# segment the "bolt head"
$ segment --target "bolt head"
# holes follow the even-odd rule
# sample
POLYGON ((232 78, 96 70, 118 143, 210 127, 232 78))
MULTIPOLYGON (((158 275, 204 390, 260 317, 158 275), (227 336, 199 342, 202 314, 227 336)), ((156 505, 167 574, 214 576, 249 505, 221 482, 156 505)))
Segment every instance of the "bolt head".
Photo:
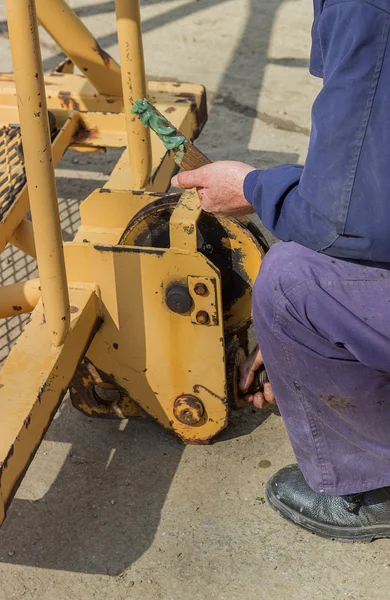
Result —
POLYGON ((202 324, 206 324, 208 323, 210 318, 208 313, 206 311, 202 310, 203 311, 199 311, 196 315, 196 319, 197 323, 202 324))
POLYGON ((166 302, 169 309, 174 312, 180 314, 184 314, 190 310, 193 303, 193 301, 187 287, 180 285, 175 285, 168 290, 166 294, 166 302))
POLYGON ((196 425, 201 419, 204 413, 204 407, 201 401, 195 396, 189 394, 185 394, 176 398, 174 405, 173 412, 176 419, 183 424, 188 425, 196 425))
POLYGON ((207 292, 208 291, 206 285, 203 283, 197 283, 194 288, 195 294, 199 295, 200 296, 204 296, 207 292))
POLYGON ((209 243, 205 243, 202 247, 202 249, 203 253, 207 255, 211 255, 214 251, 214 247, 210 244, 209 243))

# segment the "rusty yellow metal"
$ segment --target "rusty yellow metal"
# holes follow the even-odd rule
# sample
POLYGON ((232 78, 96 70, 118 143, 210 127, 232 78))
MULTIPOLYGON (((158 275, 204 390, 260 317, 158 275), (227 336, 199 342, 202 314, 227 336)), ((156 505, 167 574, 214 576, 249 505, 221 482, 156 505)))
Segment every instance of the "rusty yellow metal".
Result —
POLYGON ((21 250, 30 256, 36 259, 36 252, 34 236, 33 227, 31 221, 23 219, 15 230, 11 238, 10 239, 10 243, 17 248, 21 250))
POLYGON ((129 155, 131 169, 128 173, 129 179, 127 189, 144 189, 147 183, 152 169, 151 151, 150 130, 145 128, 140 121, 131 111, 137 98, 145 98, 147 94, 142 37, 139 0, 115 0, 118 38, 122 79, 123 98, 127 129, 127 148, 129 155))
POLYGON ((70 7, 65 0, 36 0, 36 10, 39 21, 64 52, 98 91, 102 94, 121 97, 121 78, 119 65, 100 47, 97 41, 87 28, 70 7))
POLYGON ((193 301, 191 312, 191 320, 193 324, 211 326, 217 326, 223 318, 223 314, 219 312, 219 308, 217 300, 217 276, 211 277, 188 276, 188 289, 193 301))
POLYGON ((7 15, 13 62, 23 143, 24 159, 29 190, 29 198, 33 221, 35 244, 47 325, 54 347, 63 343, 69 327, 69 301, 63 251, 50 137, 38 31, 34 0, 7 0, 7 15))
POLYGON ((103 311, 103 324, 87 353, 87 357, 98 370, 109 374, 119 386, 149 414, 167 429, 171 429, 184 440, 191 443, 201 443, 210 439, 227 425, 226 380, 224 357, 223 323, 221 319, 215 327, 202 326, 193 323, 190 314, 180 315, 169 310, 166 301, 166 292, 172 284, 180 281, 188 285, 188 272, 206 278, 215 278, 215 294, 218 313, 222 314, 221 282, 217 276, 215 267, 201 254, 184 252, 178 249, 144 249, 128 246, 92 245, 93 239, 90 244, 65 243, 65 250, 68 278, 74 280, 97 282, 100 288, 103 311), (202 419, 194 426, 181 423, 174 416, 174 402, 184 393, 196 396, 206 409, 202 419), (157 345, 164 348, 163 355, 156 351, 157 345))
POLYGON ((92 364, 86 358, 78 368, 76 373, 72 380, 70 388, 70 394, 73 405, 85 414, 91 416, 126 419, 136 417, 147 417, 147 413, 136 403, 130 397, 123 388, 119 389, 116 385, 104 380, 102 376, 92 364), (115 402, 103 402, 99 401, 103 393, 107 396, 108 389, 115 402))
MULTIPOLYGON (((70 147, 80 150, 100 150, 105 147, 122 147, 127 143, 125 117, 123 113, 79 112, 66 108, 62 108, 58 102, 50 103, 54 97, 48 99, 50 109, 56 119, 59 132, 52 143, 53 165, 58 165, 66 149, 70 147)), ((157 105, 161 112, 169 112, 172 121, 187 137, 192 138, 197 134, 199 124, 204 122, 206 115, 203 105, 203 86, 176 84, 170 84, 166 82, 150 82, 155 92, 157 105), (176 88, 180 98, 172 94, 176 88), (190 99, 186 99, 189 94, 190 99)), ((156 135, 152 138, 153 164, 152 176, 147 188, 151 191, 166 190, 170 184, 170 179, 176 168, 175 162, 156 135)), ((27 188, 23 187, 3 213, 0 220, 0 252, 5 246, 29 209, 27 188)), ((115 167, 106 188, 127 189, 129 184, 129 156, 126 150, 115 167)), ((4 87, 0 84, 0 123, 19 123, 18 107, 9 105, 2 106, 4 87)), ((23 242, 22 236, 17 235, 14 242, 29 244, 22 248, 32 255, 33 247, 28 241, 23 242)), ((47 88, 49 97, 62 75, 52 78, 47 88)), ((12 88, 9 92, 14 103, 16 95, 14 83, 14 76, 12 76, 12 88)), ((78 85, 82 78, 77 76, 78 85)), ((91 94, 91 102, 95 97, 91 94)))
MULTIPOLYGON (((88 111, 113 112, 111 113, 123 112, 123 101, 122 96, 110 96, 99 94, 91 83, 86 79, 79 75, 63 73, 45 74, 45 81, 47 101, 50 110, 58 109, 88 111)), ((174 113, 181 105, 185 105, 193 117, 194 124, 191 132, 196 135, 202 129, 207 117, 205 90, 203 86, 198 84, 154 81, 148 80, 148 93, 161 113, 167 111, 170 121, 174 113)), ((14 116, 7 117, 6 108, 12 109, 15 105, 15 79, 13 73, 1 73, 0 78, 0 104, 1 108, 0 123, 5 124, 16 122, 14 116)))
POLYGON ((42 303, 38 304, 32 315, 32 319, 17 341, 0 373, 0 524, 4 518, 6 509, 22 477, 34 455, 70 383, 72 377, 89 344, 100 321, 98 296, 96 286, 78 285, 70 288, 70 297, 73 308, 69 334, 61 347, 53 347, 48 329, 45 324, 42 303), (21 368, 28 376, 21 378, 21 368))
POLYGON ((5 318, 29 312, 33 310, 37 304, 41 296, 41 292, 39 279, 31 279, 0 287, 0 318, 5 318))
POLYGON ((229 388, 225 352, 234 336, 246 330, 251 317, 250 283, 254 281, 263 253, 253 234, 237 220, 216 217, 220 233, 217 243, 237 264, 248 288, 224 314, 222 265, 204 255, 201 206, 195 189, 166 197, 176 165, 157 136, 150 136, 130 112, 134 99, 147 95, 185 136, 195 140, 206 119, 205 89, 198 85, 150 81, 146 90, 139 7, 139 0, 115 0, 122 69, 104 53, 64 0, 7 0, 10 39, 16 75, 0 75, 0 121, 8 153, 5 163, 6 186, 18 192, 0 214, 0 252, 8 241, 33 256, 37 255, 40 278, 0 288, 0 318, 32 311, 32 318, 5 363, 0 375, 0 520, 55 411, 70 385, 73 405, 90 415, 126 418, 147 414, 188 443, 206 443, 227 425, 229 388), (53 166, 58 164, 65 150, 104 152, 107 147, 126 147, 105 185, 85 199, 80 208, 81 224, 73 242, 62 245, 53 166), (168 203, 164 248, 143 247, 132 224, 141 222, 149 205, 160 200, 168 203), (43 77, 38 42, 35 1, 41 22, 70 58, 54 72, 43 77), (190 298, 185 313, 169 309, 167 296, 173 286, 181 286, 190 298), (21 147, 17 125, 10 134, 19 137, 9 144, 9 124, 20 122, 22 134, 21 147), (56 126, 49 139, 47 109, 54 115, 56 126), (98 389, 118 394, 113 402, 99 396, 98 389), (30 199, 34 228, 25 218, 30 199), (74 64, 79 67, 85 76, 73 74, 74 64), (20 378, 20 369, 28 373, 26 380, 20 378), (29 189, 24 184, 24 161, 29 189), (69 304, 67 281, 71 282, 69 304), (14 103, 19 98, 19 115, 14 103))

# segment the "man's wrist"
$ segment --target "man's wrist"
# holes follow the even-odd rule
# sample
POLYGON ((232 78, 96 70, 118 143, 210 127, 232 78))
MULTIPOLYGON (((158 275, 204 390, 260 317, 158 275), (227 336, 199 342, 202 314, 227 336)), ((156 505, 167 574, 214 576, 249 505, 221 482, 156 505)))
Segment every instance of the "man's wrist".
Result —
POLYGON ((243 184, 243 191, 245 199, 253 206, 253 202, 255 194, 255 189, 259 178, 260 170, 253 170, 248 173, 245 178, 243 184))

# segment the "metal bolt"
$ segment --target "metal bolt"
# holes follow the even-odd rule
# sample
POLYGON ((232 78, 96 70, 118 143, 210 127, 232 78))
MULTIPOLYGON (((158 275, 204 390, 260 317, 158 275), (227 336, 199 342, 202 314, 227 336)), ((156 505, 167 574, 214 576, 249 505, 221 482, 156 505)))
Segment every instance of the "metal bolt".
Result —
POLYGON ((118 403, 121 399, 122 395, 120 390, 114 385, 107 382, 101 382, 93 386, 92 392, 95 400, 99 403, 107 406, 111 406, 118 403))
POLYGON ((204 296, 207 292, 208 291, 206 285, 202 283, 197 283, 194 288, 195 294, 199 295, 200 296, 204 296))
POLYGON ((166 302, 169 309, 174 312, 180 314, 184 314, 190 310, 193 303, 191 295, 190 295, 187 287, 180 285, 175 285, 169 289, 166 294, 166 302))
POLYGON ((214 247, 209 243, 204 243, 202 247, 202 251, 207 255, 211 255, 213 253, 214 249, 214 247))
POLYGON ((208 323, 209 319, 209 315, 206 311, 202 310, 196 314, 196 319, 197 323, 201 324, 205 324, 208 323))
POLYGON ((173 410, 175 418, 180 422, 187 425, 194 425, 198 423, 201 419, 204 413, 204 407, 201 401, 197 397, 187 394, 189 395, 183 395, 176 399, 173 410))

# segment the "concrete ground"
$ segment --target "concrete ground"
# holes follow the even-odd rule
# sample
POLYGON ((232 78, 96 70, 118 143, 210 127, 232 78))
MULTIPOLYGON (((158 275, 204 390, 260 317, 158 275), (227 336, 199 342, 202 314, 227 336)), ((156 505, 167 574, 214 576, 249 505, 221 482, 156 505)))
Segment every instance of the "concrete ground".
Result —
MULTIPOLYGON (((20 599, 47 600, 368 600, 390 598, 390 541, 378 541, 370 545, 348 545, 321 540, 282 521, 264 502, 264 485, 270 475, 294 459, 281 419, 267 411, 244 410, 233 415, 228 429, 210 446, 186 447, 153 423, 91 420, 74 411, 65 400, 19 490, 0 533, 0 600, 20 599)), ((213 159, 241 159, 259 167, 305 160, 310 122, 310 106, 320 84, 307 74, 312 9, 310 0, 143 0, 142 8, 147 69, 151 77, 204 83, 208 89, 210 118, 198 145, 213 159)), ((101 157, 68 154, 57 171, 63 234, 68 240, 77 229, 79 201, 105 180, 117 157, 112 152, 102 166, 101 157)), ((113 1, 75 0, 70 2, 98 38, 103 47, 117 57, 113 1)), ((8 248, 1 258, 1 276, 3 284, 35 274, 35 262, 8 248)), ((20 330, 21 319, 8 320, 1 330, 0 353, 3 358, 20 330)), ((11 69, 4 15, 4 0, 0 0, 0 33, 1 71, 11 69)), ((45 68, 51 68, 60 58, 56 45, 45 33, 42 37, 45 68)))

